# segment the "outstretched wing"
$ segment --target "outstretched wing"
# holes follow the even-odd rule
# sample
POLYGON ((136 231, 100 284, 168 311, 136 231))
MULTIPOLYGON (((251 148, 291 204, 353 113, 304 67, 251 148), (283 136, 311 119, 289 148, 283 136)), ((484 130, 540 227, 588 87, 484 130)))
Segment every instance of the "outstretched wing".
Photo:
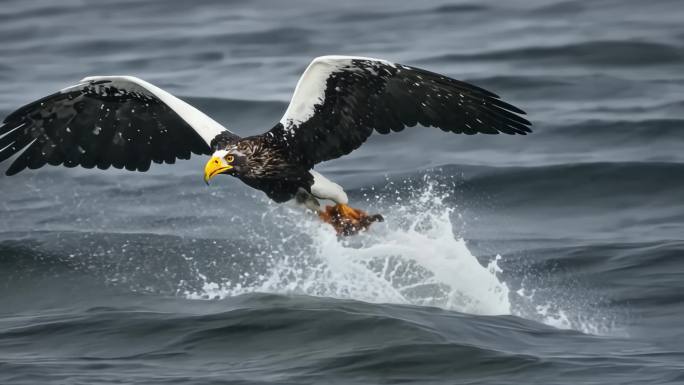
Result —
POLYGON ((292 152, 297 151, 299 157, 311 165, 347 154, 360 146, 374 130, 382 134, 402 130, 407 126, 419 125, 438 127, 444 131, 468 134, 526 134, 530 132, 530 122, 520 116, 523 111, 501 100, 499 96, 476 86, 421 69, 370 58, 338 56, 325 56, 314 59, 300 78, 291 101, 282 119, 268 134, 274 137, 283 137, 292 152))
POLYGON ((176 159, 187 159, 192 154, 207 154, 211 153, 210 143, 215 136, 228 130, 195 108, 165 91, 138 78, 126 76, 98 76, 85 78, 77 84, 20 108, 8 116, 0 128, 0 163, 17 153, 21 153, 6 171, 6 175, 13 175, 26 168, 35 169, 47 164, 106 169, 110 166, 131 170, 146 171, 152 161, 159 163, 174 163, 176 159))

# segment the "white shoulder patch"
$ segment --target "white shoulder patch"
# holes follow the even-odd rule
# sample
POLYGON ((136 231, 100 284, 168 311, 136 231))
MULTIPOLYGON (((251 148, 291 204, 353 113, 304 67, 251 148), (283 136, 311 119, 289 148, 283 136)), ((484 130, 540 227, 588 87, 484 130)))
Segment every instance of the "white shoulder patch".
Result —
POLYGON ((314 113, 314 106, 324 103, 326 84, 327 80, 332 73, 344 65, 351 63, 351 60, 330 60, 325 57, 320 57, 313 60, 301 76, 295 88, 293 95, 286 111, 280 121, 286 128, 292 125, 297 125, 308 120, 314 113))
POLYGON ((174 111, 196 131, 209 146, 212 139, 221 132, 227 129, 193 106, 158 87, 141 79, 131 76, 91 76, 80 80, 82 82, 102 80, 121 81, 130 82, 144 88, 153 94, 174 111))
POLYGON ((353 60, 361 60, 379 62, 379 63, 393 67, 397 67, 397 64, 384 59, 373 58, 369 57, 357 56, 332 55, 331 55, 328 55, 315 58, 314 61, 318 60, 331 62, 336 61, 340 61, 349 62, 353 60))
POLYGON ((348 203, 348 197, 341 186, 331 181, 319 173, 313 170, 308 171, 314 178, 314 182, 311 188, 311 194, 320 199, 328 199, 333 201, 336 203, 344 204, 348 203))
POLYGON ((316 105, 322 105, 325 101, 325 95, 327 83, 327 79, 336 71, 342 68, 350 66, 353 60, 364 60, 373 61, 396 68, 396 64, 382 59, 378 59, 356 56, 347 56, 329 55, 314 58, 307 68, 301 76, 296 86, 292 97, 287 109, 280 122, 286 129, 292 126, 296 126, 306 121, 313 116, 316 105))

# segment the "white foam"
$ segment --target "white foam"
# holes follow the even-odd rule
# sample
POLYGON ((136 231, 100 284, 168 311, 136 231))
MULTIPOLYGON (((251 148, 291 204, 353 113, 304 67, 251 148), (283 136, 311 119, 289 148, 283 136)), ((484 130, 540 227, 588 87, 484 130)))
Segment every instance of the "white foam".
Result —
MULTIPOLYGON (((393 303, 435 306, 474 314, 510 314, 509 289, 497 277, 496 259, 484 267, 468 249, 464 240, 454 236, 450 209, 439 207, 439 212, 425 211, 409 215, 406 210, 398 210, 388 218, 388 223, 375 225, 373 231, 341 243, 330 226, 317 221, 293 219, 299 214, 281 206, 269 215, 278 215, 278 210, 285 210, 282 220, 293 224, 295 230, 311 237, 312 246, 299 253, 286 252, 280 247, 271 250, 273 262, 268 272, 261 272, 263 278, 254 282, 253 278, 239 282, 206 282, 200 292, 186 294, 191 298, 220 298, 252 292, 290 294, 294 293, 380 303, 393 303), (407 215, 411 220, 407 222, 402 215, 407 215)), ((423 204, 435 204, 424 196, 423 204)))
MULTIPOLYGON (((467 313, 485 315, 515 315, 565 329, 570 328, 590 333, 603 334, 608 329, 591 317, 581 317, 587 312, 570 306, 560 306, 551 300, 537 301, 534 288, 522 288, 512 291, 504 280, 506 273, 500 266, 501 256, 483 262, 472 254, 464 240, 456 234, 462 225, 455 209, 443 203, 454 186, 444 189, 428 180, 425 185, 406 196, 406 186, 389 186, 385 189, 397 189, 396 201, 389 207, 381 203, 388 222, 374 225, 369 232, 340 242, 330 226, 304 216, 299 210, 276 204, 267 216, 271 222, 278 221, 287 224, 280 238, 276 238, 266 251, 272 263, 262 271, 233 281, 213 282, 203 279, 204 285, 200 291, 183 293, 189 298, 200 299, 222 298, 256 292, 284 294, 301 294, 371 302, 433 306, 467 313), (291 247, 296 237, 303 237, 307 247, 291 247)), ((377 202, 383 198, 370 192, 369 201, 377 202)), ((567 304, 565 299, 559 297, 557 303, 567 304)))

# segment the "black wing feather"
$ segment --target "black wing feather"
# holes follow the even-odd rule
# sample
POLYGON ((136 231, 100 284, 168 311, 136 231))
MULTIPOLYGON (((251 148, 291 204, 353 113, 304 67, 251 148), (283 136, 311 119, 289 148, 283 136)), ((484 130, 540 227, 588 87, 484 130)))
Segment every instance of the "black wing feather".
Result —
MULTIPOLYGON (((293 156, 311 166, 316 163, 336 158, 346 154, 361 146, 374 130, 383 135, 414 126, 437 127, 447 132, 469 134, 497 134, 524 135, 531 132, 531 123, 520 115, 526 113, 518 108, 501 100, 498 95, 479 87, 422 69, 367 58, 322 57, 314 60, 307 73, 317 62, 335 67, 324 80, 314 77, 308 80, 306 71, 301 81, 325 81, 323 101, 312 99, 314 113, 302 123, 287 114, 267 135, 284 138, 293 156)), ((296 92, 293 99, 300 97, 296 92)))
POLYGON ((20 108, 8 116, 0 128, 0 162, 5 160, 25 149, 15 160, 5 174, 13 175, 27 168, 36 169, 46 164, 106 169, 111 166, 131 170, 146 171, 152 163, 174 163, 176 158, 187 159, 192 154, 211 154, 211 148, 194 129, 173 110, 145 88, 133 84, 107 80, 92 80, 48 96, 20 108))

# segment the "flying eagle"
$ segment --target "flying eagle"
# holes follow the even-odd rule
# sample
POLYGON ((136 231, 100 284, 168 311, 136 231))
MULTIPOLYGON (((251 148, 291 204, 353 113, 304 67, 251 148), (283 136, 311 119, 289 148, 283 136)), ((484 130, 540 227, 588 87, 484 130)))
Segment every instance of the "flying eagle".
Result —
POLYGON ((316 164, 343 156, 360 147, 374 131, 384 134, 414 126, 437 127, 444 131, 467 134, 528 134, 531 123, 521 116, 523 111, 501 100, 498 95, 473 85, 422 69, 373 58, 341 56, 322 56, 314 59, 299 79, 288 107, 280 121, 266 133, 242 138, 230 131, 194 107, 146 81, 130 76, 93 76, 18 109, 7 117, 0 128, 0 162, 20 153, 5 173, 13 175, 27 168, 36 169, 48 164, 106 169, 111 166, 134 171, 148 171, 151 162, 172 164, 177 159, 188 159, 192 153, 211 156, 204 170, 205 182, 220 174, 233 175, 278 203, 294 199, 317 212, 322 219, 332 224, 340 234, 352 234, 383 218, 349 207, 345 190, 312 169, 316 164), (332 200, 336 205, 320 209, 321 199, 332 200))

